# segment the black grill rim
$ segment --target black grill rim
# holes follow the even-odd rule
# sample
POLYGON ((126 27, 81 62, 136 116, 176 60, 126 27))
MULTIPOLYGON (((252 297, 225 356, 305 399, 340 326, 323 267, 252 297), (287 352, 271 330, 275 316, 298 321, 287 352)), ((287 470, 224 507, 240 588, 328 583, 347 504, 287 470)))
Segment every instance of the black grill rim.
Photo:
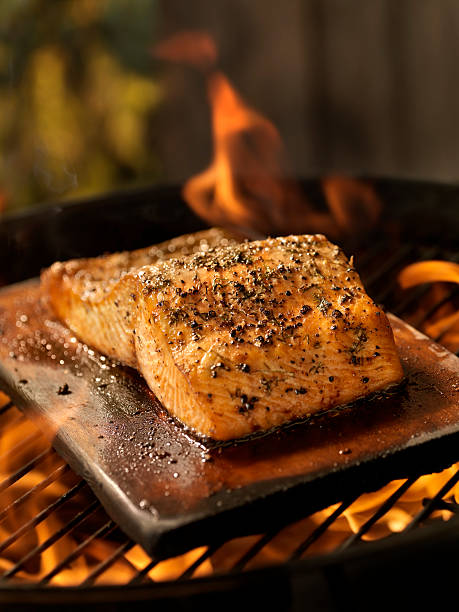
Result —
MULTIPOLYGON (((59 259, 97 255, 103 252, 138 248, 184 233, 196 231, 207 226, 185 204, 181 195, 181 187, 176 185, 157 185, 124 190, 80 200, 42 204, 33 209, 7 214, 0 218, 0 285, 16 282, 38 275, 41 269, 59 259), (160 231, 155 233, 158 224, 160 231)), ((426 181, 363 176, 362 180, 372 184, 385 204, 383 220, 398 220, 405 229, 399 237, 400 242, 408 240, 436 246, 440 235, 444 247, 457 247, 457 237, 459 233, 459 185, 426 181)), ((316 203, 321 192, 319 179, 306 179, 301 181, 305 194, 311 196, 311 201, 316 203)), ((361 237, 370 245, 374 235, 361 237)))

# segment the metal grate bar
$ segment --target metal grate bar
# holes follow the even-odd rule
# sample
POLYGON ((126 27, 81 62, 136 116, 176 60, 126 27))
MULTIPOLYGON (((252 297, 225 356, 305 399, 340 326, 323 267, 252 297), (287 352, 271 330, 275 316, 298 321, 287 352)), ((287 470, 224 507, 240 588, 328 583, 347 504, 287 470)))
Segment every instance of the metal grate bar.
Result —
POLYGON ((236 563, 233 567, 231 571, 234 572, 240 571, 246 566, 248 562, 256 556, 283 528, 278 528, 278 529, 270 531, 264 535, 256 542, 252 545, 249 549, 236 563))
MULTIPOLYGON (((134 585, 139 584, 146 578, 148 573, 159 563, 159 560, 152 558, 150 562, 131 579, 127 584, 134 585)), ((154 582, 153 579, 148 576, 148 580, 151 582, 154 582)))
POLYGON ((289 561, 299 559, 302 555, 328 528, 359 496, 355 495, 340 504, 338 508, 334 511, 302 542, 297 547, 290 556, 289 561))
MULTIPOLYGON (((380 290, 377 294, 375 299, 376 303, 380 304, 384 304, 390 297, 393 292, 395 287, 397 286, 397 282, 395 278, 388 282, 384 289, 380 290)), ((397 267, 392 270, 395 277, 396 271, 401 268, 397 267)))
POLYGON ((84 581, 80 584, 80 588, 91 586, 98 577, 102 574, 112 565, 124 554, 130 550, 135 544, 131 539, 127 539, 124 543, 117 548, 108 558, 98 564, 92 571, 84 581))
POLYGON ((431 285, 426 284, 414 287, 410 291, 406 290, 407 296, 403 299, 399 300, 396 306, 392 309, 395 315, 401 316, 408 311, 414 305, 421 300, 424 296, 428 294, 431 289, 431 285))
POLYGON ((48 516, 67 501, 72 498, 75 494, 87 485, 84 481, 81 481, 45 509, 39 513, 32 519, 23 525, 9 536, 9 537, 0 544, 0 552, 2 552, 23 535, 30 529, 34 527, 40 523, 48 516))
POLYGON ((50 484, 56 481, 59 477, 70 469, 68 465, 64 464, 59 467, 50 474, 43 480, 30 489, 20 497, 14 501, 0 512, 0 521, 4 519, 7 514, 17 509, 21 505, 27 501, 31 496, 47 487, 50 484))
MULTIPOLYGON (((453 501, 448 501, 441 499, 443 500, 438 500, 436 504, 436 509, 441 510, 447 510, 455 514, 459 514, 459 505, 457 502, 453 501)), ((423 500, 424 505, 425 505, 430 502, 430 498, 423 500)))
MULTIPOLYGON (((4 453, 0 456, 0 460, 4 461, 3 460, 8 457, 12 457, 13 455, 17 454, 25 448, 34 441, 39 439, 43 435, 39 432, 34 432, 19 442, 14 446, 10 448, 4 453)), ((45 440, 42 441, 45 442, 45 440)))
POLYGON ((418 525, 424 520, 433 512, 438 508, 436 506, 443 497, 459 480, 459 469, 437 493, 424 507, 413 519, 405 528, 405 531, 409 531, 418 525))
POLYGON ((417 477, 411 477, 406 480, 377 510, 360 528, 357 532, 353 534, 342 543, 339 549, 342 550, 347 548, 359 541, 361 541, 361 537, 368 532, 371 527, 391 509, 398 500, 411 486, 417 479, 417 477))
POLYGON ((375 243, 369 248, 364 251, 364 252, 357 254, 355 258, 358 269, 364 272, 368 268, 371 270, 373 266, 373 260, 378 256, 384 253, 386 246, 384 240, 380 240, 375 243))
POLYGON ((424 314, 415 322, 415 326, 419 327, 425 323, 430 317, 434 315, 437 310, 446 304, 459 295, 459 288, 455 288, 447 295, 442 299, 435 304, 424 314))
POLYGON ((92 503, 51 536, 44 541, 41 545, 35 547, 11 568, 4 573, 2 577, 5 578, 15 575, 24 565, 26 563, 35 556, 39 555, 72 530, 76 526, 80 523, 99 506, 97 501, 93 501, 92 503))
MULTIPOLYGON (((401 264, 408 265, 411 261, 411 259, 407 259, 404 262, 402 257, 398 260, 394 257, 392 261, 392 268, 390 265, 390 260, 382 273, 379 278, 380 280, 384 277, 388 278, 389 280, 383 289, 382 289, 377 293, 375 301, 379 303, 385 303, 390 297, 393 293, 394 289, 397 285, 396 273, 402 268, 401 264)), ((424 259, 428 258, 428 254, 424 252, 424 259)))
POLYGON ((8 477, 1 482, 0 483, 0 493, 6 489, 42 462, 49 456, 54 453, 54 450, 50 447, 42 452, 19 469, 13 474, 8 477))
POLYGON ((0 415, 4 414, 5 413, 11 408, 15 405, 12 403, 14 402, 10 401, 9 402, 0 408, 0 415))
MULTIPOLYGON (((98 538, 101 538, 107 535, 116 528, 116 524, 111 520, 110 520, 89 536, 75 548, 76 549, 64 559, 57 564, 52 570, 41 579, 40 584, 46 584, 55 576, 82 554, 85 549, 89 546, 91 542, 98 538)), ((94 514, 101 507, 97 505, 90 514, 94 514)))
POLYGON ((179 576, 178 580, 181 581, 191 577, 193 574, 203 562, 218 550, 222 546, 223 542, 219 542, 208 546, 206 550, 201 554, 199 558, 195 561, 179 576))
POLYGON ((450 325, 439 334, 438 335, 434 337, 434 341, 438 343, 441 343, 442 339, 451 331, 456 324, 458 320, 454 321, 451 321, 450 325))
POLYGON ((409 257, 409 256, 414 250, 414 246, 410 244, 403 246, 399 249, 381 265, 378 270, 369 275, 366 279, 366 285, 369 289, 374 285, 402 262, 409 257))
MULTIPOLYGON (((395 275, 396 272, 400 267, 402 260, 396 262, 392 270, 389 266, 382 274, 391 281, 386 284, 385 288, 380 291, 377 297, 377 301, 384 303, 393 292, 394 288, 398 284, 395 275)), ((435 249, 429 249, 424 251, 423 251, 421 256, 416 258, 416 261, 433 259, 436 255, 438 258, 439 251, 435 249)), ((422 291, 429 292, 429 287, 422 286, 417 288, 420 293, 420 297, 417 298, 417 291, 415 292, 416 296, 412 295, 406 300, 409 303, 414 302, 416 299, 420 299, 422 295, 422 291)), ((411 263, 411 257, 404 262, 404 265, 411 263)), ((402 310, 399 304, 395 309, 399 312, 402 310)), ((401 306, 404 306, 403 301, 401 306)))

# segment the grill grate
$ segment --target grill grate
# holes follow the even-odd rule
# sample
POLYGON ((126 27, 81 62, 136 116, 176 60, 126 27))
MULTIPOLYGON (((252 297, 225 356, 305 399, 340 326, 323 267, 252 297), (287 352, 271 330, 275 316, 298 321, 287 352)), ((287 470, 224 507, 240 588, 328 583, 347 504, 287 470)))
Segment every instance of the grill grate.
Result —
MULTIPOLYGON (((0 482, 0 500, 6 499, 0 514, 0 584, 34 583, 42 587, 72 584, 83 588, 104 584, 146 584, 155 582, 153 575, 160 564, 173 563, 168 560, 151 559, 131 540, 124 535, 119 528, 107 515, 85 482, 77 477, 48 444, 34 425, 25 419, 10 400, 5 397, 0 409, 0 429, 5 435, 20 431, 21 435, 12 435, 16 443, 6 450, 0 446, 0 458, 3 465, 11 465, 10 471, 0 482), (21 490, 15 498, 16 487, 21 490), (58 518, 50 525, 48 520, 58 518)), ((370 295, 394 313, 421 328, 449 304, 458 302, 459 289, 449 288, 434 300, 432 288, 427 284, 402 293, 396 286, 397 273, 408 263, 425 259, 444 259, 459 261, 459 253, 446 253, 434 248, 425 249, 412 245, 405 245, 389 255, 381 242, 377 242, 370 248, 356 256, 356 264, 370 295)), ((236 574, 257 566, 267 549, 293 526, 276 527, 267 533, 229 541, 223 538, 176 560, 174 569, 163 574, 166 578, 184 581, 213 571, 211 562, 237 543, 236 553, 225 555, 232 561, 219 570, 236 574)), ((420 502, 420 507, 404 527, 405 532, 430 522, 459 514, 459 507, 451 493, 459 479, 459 470, 453 467, 445 471, 436 489, 420 502)), ((314 547, 359 500, 358 496, 344 500, 332 508, 305 534, 303 529, 281 558, 270 559, 278 563, 297 560, 308 554, 314 554, 314 547)), ((365 544, 366 540, 383 517, 410 493, 420 478, 410 478, 401 482, 376 507, 372 514, 331 549, 335 551, 365 544)), ((448 330, 444 330, 437 340, 444 340, 448 330)))

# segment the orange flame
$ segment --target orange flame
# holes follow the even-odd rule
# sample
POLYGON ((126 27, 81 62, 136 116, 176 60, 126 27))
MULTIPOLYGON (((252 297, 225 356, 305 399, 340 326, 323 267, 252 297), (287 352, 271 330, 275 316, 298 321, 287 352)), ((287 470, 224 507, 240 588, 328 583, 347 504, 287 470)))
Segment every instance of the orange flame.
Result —
POLYGON ((404 268, 399 275, 399 282, 402 288, 408 288, 419 284, 435 282, 452 282, 459 283, 459 264, 452 262, 436 260, 431 260, 414 263, 404 268))
POLYGON ((381 206, 378 198, 370 186, 356 180, 340 177, 328 177, 322 185, 330 210, 320 211, 308 201, 299 185, 291 178, 281 137, 273 123, 245 103, 224 74, 215 68, 217 53, 215 45, 206 33, 186 31, 175 35, 157 46, 154 54, 160 58, 192 65, 206 71, 208 97, 212 111, 214 159, 208 169, 187 181, 182 194, 190 207, 209 224, 240 228, 251 234, 318 232, 335 238, 370 229, 379 217, 381 206))
POLYGON ((271 123, 254 110, 246 107, 225 76, 219 72, 214 72, 208 78, 208 91, 211 104, 214 140, 214 161, 206 171, 188 181, 183 190, 184 198, 199 215, 213 225, 229 225, 253 229, 266 234, 275 227, 284 232, 287 219, 298 218, 304 203, 301 195, 295 186, 281 178, 285 174, 283 166, 283 147, 279 134, 271 123))
POLYGON ((330 209, 338 227, 344 235, 358 234, 367 231, 377 224, 382 210, 381 202, 373 189, 370 185, 360 181, 346 177, 328 177, 322 180, 322 186, 330 209))
MULTIPOLYGON (((403 484, 404 480, 395 480, 375 492, 362 495, 333 521, 317 540, 311 542, 304 554, 308 556, 334 551, 361 528, 373 515, 376 510, 403 484)), ((403 531, 413 518, 423 507, 423 499, 433 496, 459 468, 458 464, 439 473, 423 476, 408 488, 388 512, 367 531, 362 539, 368 541, 380 539, 394 533, 403 531)), ((335 504, 283 529, 251 559, 246 568, 252 569, 270 564, 284 562, 294 553, 298 546, 310 536, 318 526, 331 517, 340 505, 335 504)), ((210 558, 215 571, 230 571, 248 549, 258 541, 261 536, 250 536, 229 541, 210 558)), ((452 515, 448 510, 439 510, 432 515, 432 519, 448 520, 452 515)), ((452 497, 457 499, 459 495, 459 484, 451 492, 452 497)))

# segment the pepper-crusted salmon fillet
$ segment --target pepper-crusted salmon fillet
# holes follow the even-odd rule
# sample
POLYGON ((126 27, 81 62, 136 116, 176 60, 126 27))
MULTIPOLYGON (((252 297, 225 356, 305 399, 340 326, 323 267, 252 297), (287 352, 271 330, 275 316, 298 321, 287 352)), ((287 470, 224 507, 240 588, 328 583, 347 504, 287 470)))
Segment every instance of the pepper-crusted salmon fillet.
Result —
POLYGON ((338 406, 399 382, 403 375, 389 322, 384 314, 365 292, 358 275, 342 251, 321 235, 277 238, 213 248, 190 255, 161 261, 123 273, 118 279, 109 275, 106 289, 102 271, 95 290, 88 293, 84 278, 97 259, 56 265, 43 274, 43 283, 59 316, 84 340, 102 350, 105 341, 109 354, 140 369, 147 382, 169 413, 200 434, 219 440, 227 440, 270 428, 338 406))
POLYGON ((218 227, 181 236, 150 247, 92 258, 75 259, 63 263, 57 262, 42 273, 41 280, 42 286, 59 318, 84 342, 93 346, 100 351, 133 367, 138 366, 135 354, 133 329, 135 325, 135 303, 138 281, 129 273, 145 265, 150 265, 176 257, 180 257, 203 251, 213 247, 231 245, 241 240, 235 235, 218 227))

